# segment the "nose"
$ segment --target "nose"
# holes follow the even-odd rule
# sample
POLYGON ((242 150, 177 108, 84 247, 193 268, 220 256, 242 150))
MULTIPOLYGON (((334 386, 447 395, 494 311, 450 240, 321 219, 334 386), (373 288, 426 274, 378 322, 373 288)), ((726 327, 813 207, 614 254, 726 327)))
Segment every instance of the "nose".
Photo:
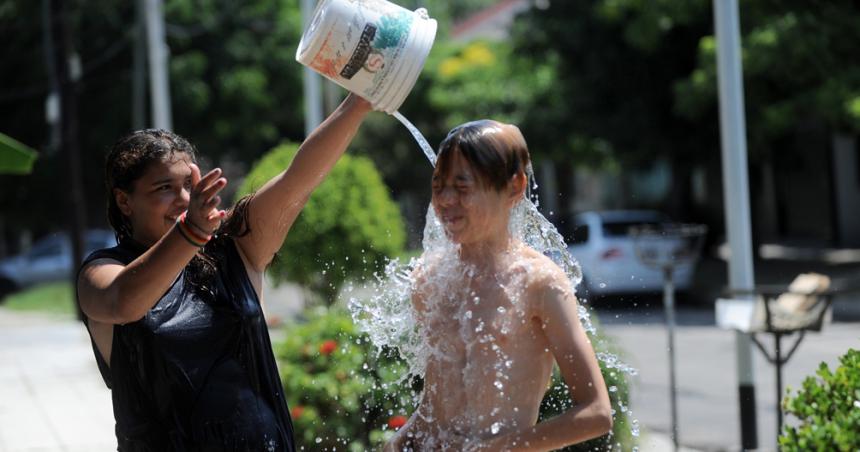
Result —
POLYGON ((456 198, 456 190, 452 187, 445 187, 440 190, 436 196, 437 203, 443 206, 450 206, 455 202, 456 198))
POLYGON ((190 202, 190 189, 187 187, 182 187, 179 192, 179 197, 178 195, 175 202, 183 207, 187 207, 190 202))

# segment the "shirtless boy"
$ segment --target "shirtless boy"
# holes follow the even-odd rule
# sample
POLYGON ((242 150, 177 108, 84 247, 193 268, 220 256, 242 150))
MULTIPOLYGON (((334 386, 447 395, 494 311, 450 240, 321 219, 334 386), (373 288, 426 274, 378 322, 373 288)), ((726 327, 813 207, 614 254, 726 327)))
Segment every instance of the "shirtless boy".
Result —
POLYGON ((512 236, 507 225, 512 208, 524 198, 529 154, 522 135, 517 127, 487 120, 466 123, 452 130, 440 146, 432 183, 432 205, 453 248, 435 255, 426 249, 422 267, 417 270, 413 302, 417 319, 431 352, 427 361, 422 399, 415 413, 384 448, 388 451, 451 450, 487 451, 552 450, 606 434, 612 427, 610 401, 594 352, 578 317, 578 310, 574 290, 564 272, 550 260, 512 236), (558 364, 575 405, 558 416, 537 424, 540 403, 548 386, 554 362, 558 364))

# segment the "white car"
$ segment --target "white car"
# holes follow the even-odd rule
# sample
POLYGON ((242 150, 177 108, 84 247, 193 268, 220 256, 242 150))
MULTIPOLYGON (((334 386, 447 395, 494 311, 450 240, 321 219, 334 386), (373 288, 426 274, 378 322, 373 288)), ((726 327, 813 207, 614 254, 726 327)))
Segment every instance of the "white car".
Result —
MULTIPOLYGON (((74 270, 72 260, 72 247, 67 235, 63 233, 54 233, 38 240, 33 245, 27 252, 4 259, 0 263, 0 295, 36 284, 46 282, 70 279, 74 270)), ((86 231, 84 235, 84 257, 98 249, 116 246, 115 234, 111 231, 98 229, 86 231)))
MULTIPOLYGON (((569 242, 568 250, 580 263, 584 279, 580 285, 583 291, 578 290, 579 295, 594 297, 606 295, 659 292, 663 290, 663 271, 646 265, 637 257, 634 238, 630 230, 635 227, 657 227, 670 222, 666 216, 657 211, 641 210, 629 210, 627 211, 597 211, 581 213, 574 218, 572 237, 568 237, 569 242)), ((680 264, 674 268, 673 280, 676 291, 686 291, 690 287, 694 271, 695 261, 680 264)), ((672 249, 677 246, 678 240, 667 237, 650 241, 647 253, 664 255, 673 253, 672 249)))

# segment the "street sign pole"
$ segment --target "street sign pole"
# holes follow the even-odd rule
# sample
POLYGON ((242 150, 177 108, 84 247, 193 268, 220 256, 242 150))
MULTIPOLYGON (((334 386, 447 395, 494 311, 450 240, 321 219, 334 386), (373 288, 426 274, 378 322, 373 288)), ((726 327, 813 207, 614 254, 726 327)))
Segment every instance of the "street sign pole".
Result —
MULTIPOLYGON (((303 66, 304 98, 305 124, 305 132, 307 137, 322 121, 323 119, 322 107, 321 86, 320 77, 310 68, 303 66)), ((306 30, 310 23, 311 17, 314 10, 314 0, 301 0, 300 4, 303 27, 306 30)))
MULTIPOLYGON (((745 291, 749 294, 754 287, 754 270, 753 266, 745 122, 738 4, 737 0, 713 0, 717 46, 717 56, 723 177, 724 205, 727 236, 730 249, 729 268, 729 284, 732 291, 745 291)), ((746 450, 757 448, 757 435, 754 385, 750 335, 736 331, 736 365, 739 399, 742 448, 746 450)))

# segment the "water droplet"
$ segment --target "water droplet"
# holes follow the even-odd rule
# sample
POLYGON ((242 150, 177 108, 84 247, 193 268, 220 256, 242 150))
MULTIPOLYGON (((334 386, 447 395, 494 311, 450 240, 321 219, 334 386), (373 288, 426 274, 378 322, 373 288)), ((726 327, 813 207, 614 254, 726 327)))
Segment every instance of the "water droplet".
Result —
POLYGON ((502 314, 504 314, 506 311, 505 307, 499 306, 497 309, 498 312, 502 314))
POLYGON ((500 423, 498 422, 496 422, 491 425, 491 433, 494 435, 498 434, 500 430, 500 423))
POLYGON ((319 444, 322 442, 322 438, 320 437, 316 437, 315 440, 316 443, 319 444))
POLYGON ((604 283, 600 283, 599 286, 601 288, 605 288, 606 286, 606 284, 604 283))
POLYGON ((617 391, 619 389, 615 386, 610 386, 608 389, 608 391, 613 393, 617 391))
POLYGON ((503 388, 503 384, 499 381, 497 379, 494 383, 494 385, 496 388, 501 390, 503 388))
POLYGON ((466 319, 471 319, 472 317, 472 312, 471 310, 467 310, 464 315, 466 319))

